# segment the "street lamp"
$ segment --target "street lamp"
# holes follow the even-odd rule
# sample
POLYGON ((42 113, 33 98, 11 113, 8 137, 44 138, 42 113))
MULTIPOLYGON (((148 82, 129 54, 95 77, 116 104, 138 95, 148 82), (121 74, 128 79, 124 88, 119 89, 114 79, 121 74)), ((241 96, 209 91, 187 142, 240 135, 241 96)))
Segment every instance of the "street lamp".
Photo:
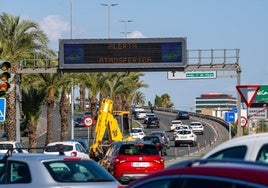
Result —
POLYGON ((132 32, 128 32, 127 29, 127 24, 130 22, 134 22, 131 20, 121 20, 119 21, 125 24, 125 32, 120 32, 124 34, 125 34, 125 38, 127 38, 128 34, 132 32))
POLYGON ((113 3, 107 4, 101 3, 101 5, 109 7, 108 8, 108 37, 109 39, 111 34, 110 29, 110 8, 111 6, 115 6, 119 4, 113 3))

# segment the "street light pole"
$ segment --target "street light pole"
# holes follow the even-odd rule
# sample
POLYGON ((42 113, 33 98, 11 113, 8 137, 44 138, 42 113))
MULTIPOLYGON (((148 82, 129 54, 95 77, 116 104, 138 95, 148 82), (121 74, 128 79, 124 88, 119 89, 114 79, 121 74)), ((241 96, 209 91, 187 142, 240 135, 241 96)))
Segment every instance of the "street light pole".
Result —
POLYGON ((107 4, 101 3, 101 5, 109 7, 108 8, 108 37, 109 39, 111 35, 110 26, 110 7, 118 5, 119 4, 113 3, 107 4))
POLYGON ((134 22, 131 20, 121 20, 119 21, 125 24, 125 32, 121 32, 124 34, 125 34, 125 38, 129 38, 127 37, 129 33, 130 33, 132 32, 128 32, 127 29, 127 24, 130 22, 134 22))

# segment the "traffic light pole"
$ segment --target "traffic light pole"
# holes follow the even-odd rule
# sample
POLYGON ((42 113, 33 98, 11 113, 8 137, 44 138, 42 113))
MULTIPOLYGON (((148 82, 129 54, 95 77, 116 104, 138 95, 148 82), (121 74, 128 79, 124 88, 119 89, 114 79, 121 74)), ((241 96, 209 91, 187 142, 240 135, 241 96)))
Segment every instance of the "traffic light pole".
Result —
POLYGON ((21 74, 17 74, 15 75, 16 81, 16 85, 15 90, 16 88, 16 100, 15 98, 16 102, 16 140, 19 141, 21 140, 20 131, 21 115, 21 99, 22 101, 21 96, 21 79, 20 81, 21 74))

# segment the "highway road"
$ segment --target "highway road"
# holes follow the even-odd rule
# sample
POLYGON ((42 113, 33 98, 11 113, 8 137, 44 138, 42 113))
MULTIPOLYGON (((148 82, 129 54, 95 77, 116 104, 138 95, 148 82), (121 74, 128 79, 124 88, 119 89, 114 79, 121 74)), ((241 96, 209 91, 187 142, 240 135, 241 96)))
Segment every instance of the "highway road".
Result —
MULTIPOLYGON (((197 135, 198 145, 193 147, 187 146, 174 147, 173 132, 169 132, 169 124, 171 120, 175 119, 175 114, 164 112, 154 112, 159 117, 160 121, 160 128, 155 128, 145 129, 146 134, 150 134, 150 131, 157 130, 162 130, 166 131, 170 138, 170 148, 168 151, 168 155, 164 156, 166 160, 170 160, 180 158, 184 156, 188 156, 192 153, 196 153, 205 148, 210 146, 217 138, 217 131, 214 126, 210 123, 201 119, 197 119, 196 117, 192 117, 188 120, 182 120, 184 124, 188 124, 192 121, 200 121, 205 125, 204 131, 204 135, 197 135)), ((92 133, 91 128, 86 127, 82 127, 76 128, 75 126, 74 131, 74 137, 83 137, 90 138, 89 141, 92 137, 92 133)), ((54 141, 60 141, 60 119, 59 112, 55 110, 54 117, 54 141)), ((37 143, 37 147, 44 147, 45 141, 45 134, 38 138, 37 143)), ((75 118, 83 115, 81 114, 75 113, 75 118)), ((71 138, 71 128, 69 128, 69 133, 68 137, 71 138)), ((143 121, 139 120, 141 126, 143 126, 143 121)))

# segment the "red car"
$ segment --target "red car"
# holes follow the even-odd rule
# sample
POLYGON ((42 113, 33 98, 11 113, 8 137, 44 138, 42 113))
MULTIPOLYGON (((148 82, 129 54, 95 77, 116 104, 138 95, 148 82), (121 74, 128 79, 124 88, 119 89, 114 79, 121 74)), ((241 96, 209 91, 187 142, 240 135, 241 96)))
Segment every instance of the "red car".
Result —
POLYGON ((261 188, 268 187, 268 166, 263 164, 251 162, 239 161, 209 160, 196 159, 196 160, 185 161, 169 167, 164 170, 152 174, 146 177, 141 178, 131 183, 124 188, 183 188, 225 188, 229 188, 233 187, 238 188, 261 188))
POLYGON ((160 170, 164 169, 164 159, 160 156, 157 148, 154 144, 145 142, 140 142, 142 141, 137 142, 125 142, 121 144, 119 149, 115 153, 111 160, 108 170, 117 180, 123 184, 127 184, 131 181, 147 175, 160 170))

